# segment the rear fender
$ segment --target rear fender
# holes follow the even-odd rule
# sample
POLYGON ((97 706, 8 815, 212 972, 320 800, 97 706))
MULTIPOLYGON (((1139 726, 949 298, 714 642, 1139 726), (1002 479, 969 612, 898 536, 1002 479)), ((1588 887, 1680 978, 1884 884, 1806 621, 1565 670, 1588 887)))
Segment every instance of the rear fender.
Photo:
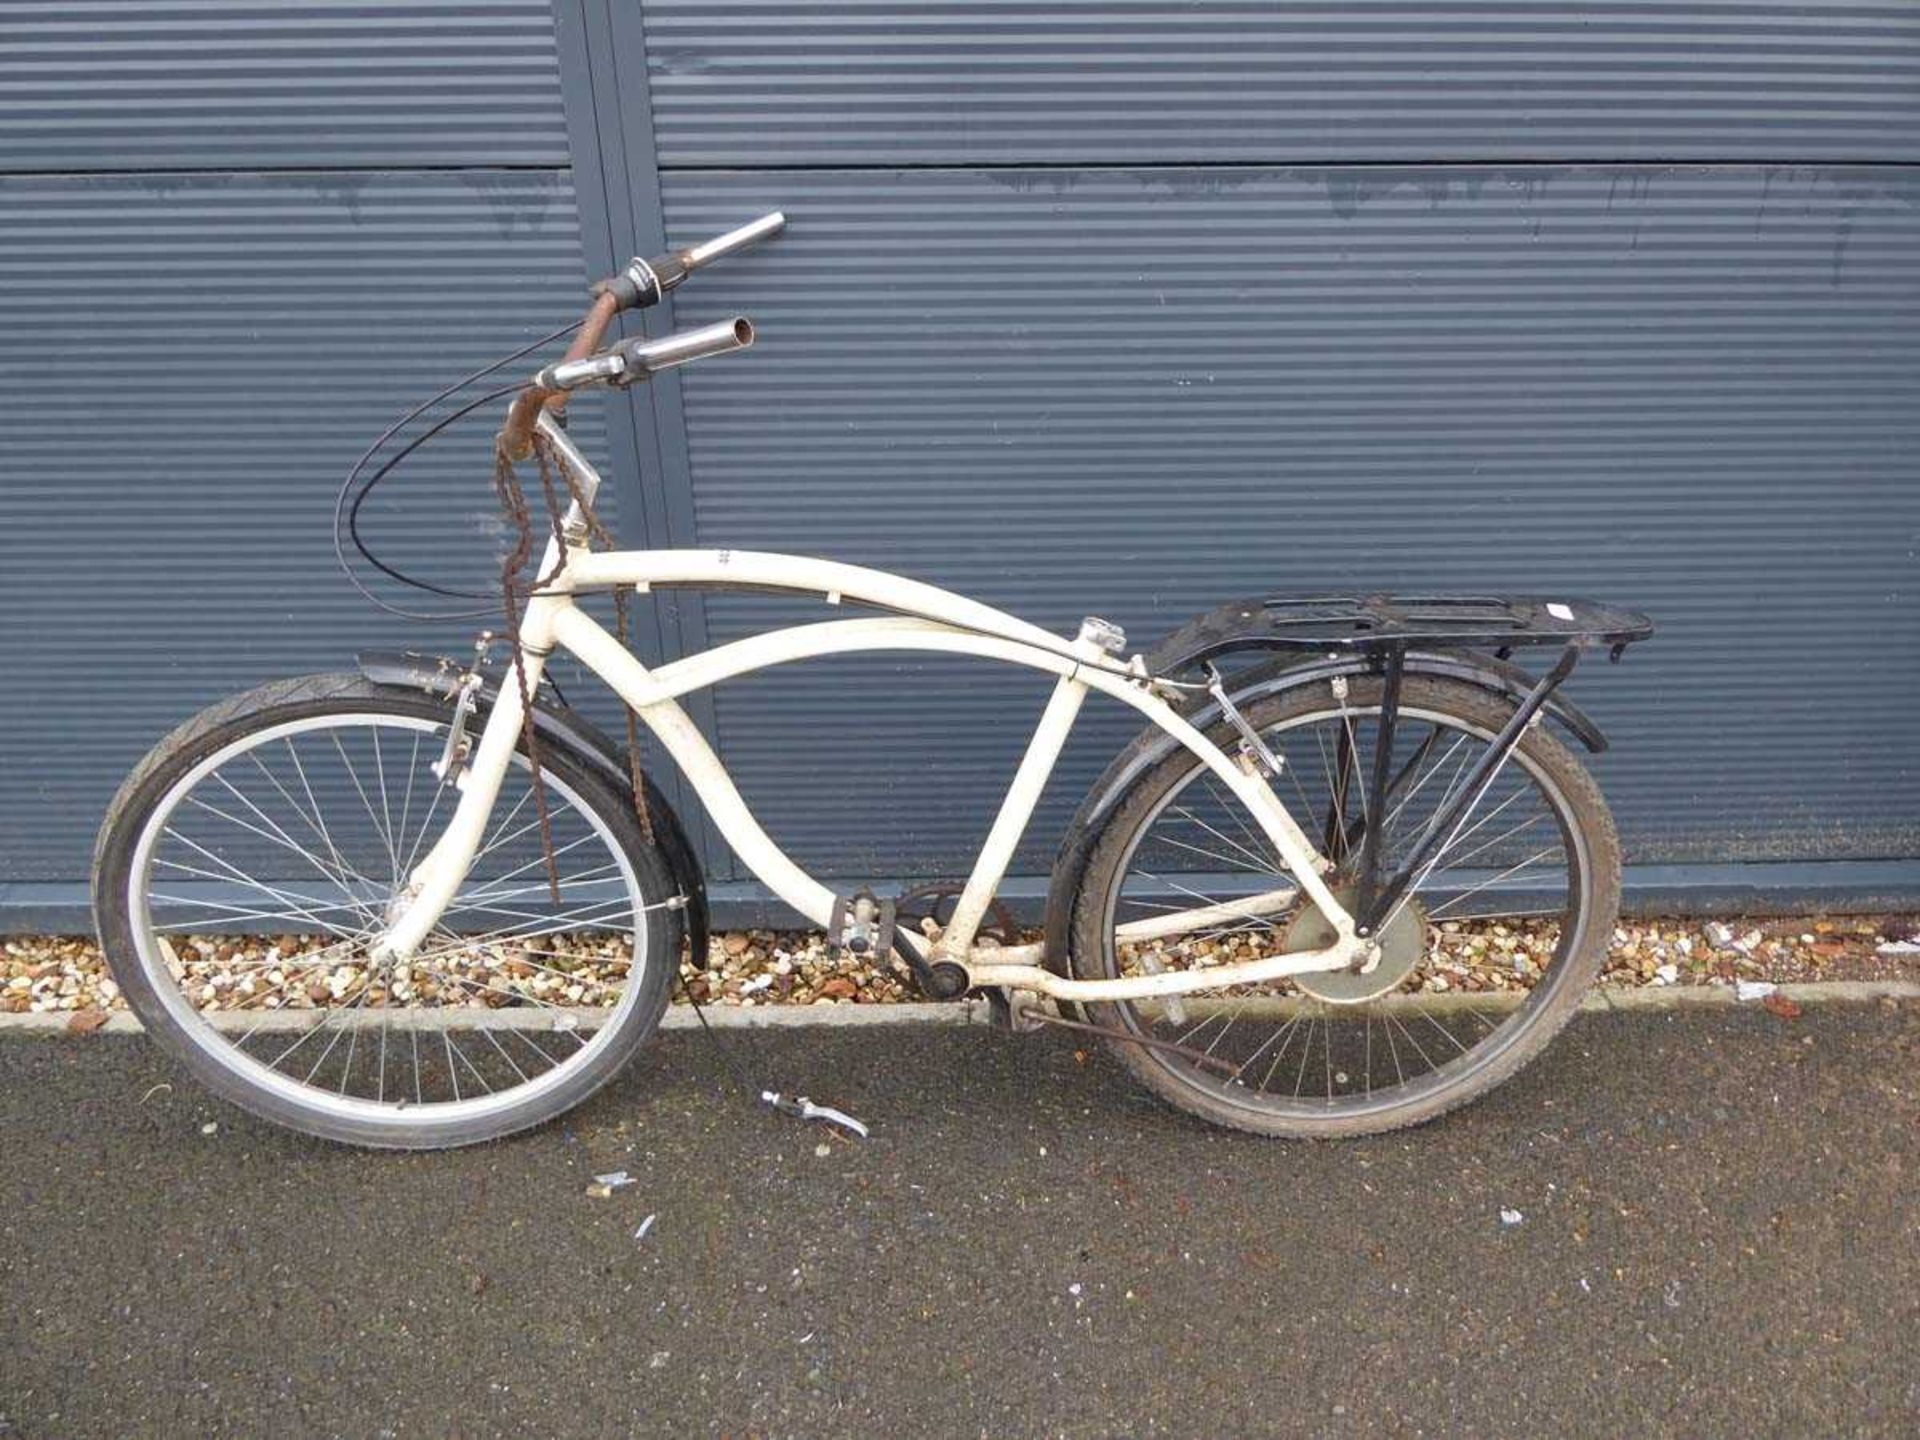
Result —
MULTIPOLYGON (((1058 974, 1067 975, 1073 910, 1102 821, 1160 761, 1177 749, 1180 743, 1155 726, 1139 734, 1111 763, 1087 793, 1069 825, 1050 877, 1045 917, 1046 964, 1058 974)), ((1271 661, 1227 677, 1228 692, 1236 708, 1306 685, 1340 676, 1372 674, 1376 666, 1364 655, 1342 655, 1271 661)), ((1405 658, 1405 673, 1454 679, 1519 702, 1533 687, 1537 679, 1515 664, 1484 653, 1465 651, 1410 651, 1405 658)), ((1546 702, 1545 710, 1594 754, 1603 751, 1608 743, 1596 723, 1557 693, 1546 702)), ((1201 695, 1184 712, 1185 718, 1204 733, 1222 719, 1220 706, 1201 695)))
MULTIPOLYGON (((694 963, 703 964, 710 932, 709 909, 703 870, 680 819, 650 776, 642 775, 645 796, 656 839, 678 890, 687 898, 683 913, 694 963)), ((578 713, 542 694, 535 697, 532 718, 542 744, 564 749, 608 779, 622 793, 629 793, 631 782, 624 752, 608 735, 578 713)), ((360 672, 369 682, 454 701, 465 667, 452 659, 409 652, 367 651, 355 657, 360 672)), ((497 684, 485 677, 475 703, 477 716, 489 712, 497 695, 497 684)))

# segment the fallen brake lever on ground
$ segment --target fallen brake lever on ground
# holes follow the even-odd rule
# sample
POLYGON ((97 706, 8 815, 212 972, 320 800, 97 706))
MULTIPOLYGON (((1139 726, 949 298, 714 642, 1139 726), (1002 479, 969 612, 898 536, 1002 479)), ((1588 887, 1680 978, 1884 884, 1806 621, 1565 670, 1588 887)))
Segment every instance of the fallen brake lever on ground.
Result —
POLYGON ((788 1098, 778 1092, 762 1091, 759 1098, 776 1110, 803 1120, 820 1120, 839 1126, 864 1139, 869 1137, 868 1126, 835 1107, 817 1105, 805 1096, 788 1098))

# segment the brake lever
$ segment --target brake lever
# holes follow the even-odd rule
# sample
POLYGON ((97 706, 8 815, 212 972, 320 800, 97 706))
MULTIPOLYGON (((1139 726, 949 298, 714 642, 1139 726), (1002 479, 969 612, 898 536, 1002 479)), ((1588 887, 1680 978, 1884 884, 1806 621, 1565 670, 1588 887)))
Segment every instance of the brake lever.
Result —
POLYGON ((787 225, 784 213, 776 210, 701 243, 653 257, 634 256, 622 271, 595 283, 591 293, 615 295, 620 310, 648 307, 660 301, 694 271, 780 232, 787 225))

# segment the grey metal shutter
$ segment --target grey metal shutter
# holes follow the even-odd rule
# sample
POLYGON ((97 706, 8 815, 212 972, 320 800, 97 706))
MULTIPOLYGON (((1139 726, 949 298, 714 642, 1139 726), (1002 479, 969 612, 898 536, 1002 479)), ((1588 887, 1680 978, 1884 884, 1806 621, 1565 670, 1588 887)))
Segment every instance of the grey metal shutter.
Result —
POLYGON ((569 163, 549 12, 541 0, 329 0, 291 5, 268 0, 200 0, 196 3, 112 3, 108 0, 11 0, 0 18, 0 171, 123 171, 512 164, 563 167, 569 163))
POLYGON ((774 166, 1191 164, 1437 160, 1909 160, 1920 117, 1920 10, 1905 0, 1776 0, 1547 4, 1534 0, 1337 0, 1333 3, 1263 0, 1053 0, 1050 4, 963 0, 857 0, 836 4, 645 0, 644 11, 660 162, 669 168, 774 166))
MULTIPOLYGON (((466 644, 472 623, 426 631, 379 621, 335 576, 327 538, 335 486, 360 448, 412 397, 577 313, 583 271, 550 14, 542 0, 398 5, 14 5, 0 19, 0 53, 14 80, 0 142, 0 361, 7 387, 7 479, 0 492, 13 690, 0 714, 0 913, 8 923, 77 924, 93 833, 119 780, 147 746, 196 709, 223 694, 276 676, 344 666, 366 645, 466 644)), ((375 530, 407 562, 485 585, 499 527, 486 456, 487 417, 411 472, 402 504, 384 510, 375 530)))
MULTIPOLYGON (((764 324, 761 349, 656 387, 596 444, 643 457, 612 489, 628 536, 815 550, 924 574, 1060 626, 1102 609, 1145 638, 1208 602, 1270 583, 1502 584, 1586 589, 1647 604, 1666 625, 1657 645, 1575 686, 1619 741, 1603 768, 1642 878, 1737 859, 1765 886, 1848 872, 1920 894, 1920 793, 1908 744, 1920 685, 1916 474, 1920 12, 1905 4, 978 4, 554 0, 573 37, 558 49, 543 0, 284 5, 18 4, 0 14, 0 357, 13 399, 0 519, 20 678, 0 723, 0 897, 13 921, 76 917, 92 828, 125 767, 168 725, 221 692, 382 643, 461 645, 469 630, 384 628, 333 579, 323 543, 333 483, 401 398, 554 322, 577 304, 580 273, 649 229, 693 236, 777 203, 795 216, 788 238, 681 294, 683 322, 743 307, 764 324), (94 312, 102 279, 125 303, 94 312)), ((828 873, 949 873, 972 852, 1041 694, 1026 676, 937 664, 797 667, 723 690, 709 719, 770 828, 828 873)), ((404 556, 483 583, 497 529, 479 432, 437 456, 381 528, 404 556)), ((1021 860, 1030 886, 1076 787, 1130 727, 1096 711, 1021 860)), ((771 613, 765 603, 670 600, 656 624, 675 647, 726 638, 771 613)))
MULTIPOLYGON (((762 326, 756 353, 689 373, 682 388, 694 537, 702 543, 815 551, 907 570, 1061 627, 1097 610, 1144 640, 1220 598, 1290 585, 1546 588, 1621 598, 1654 611, 1663 634, 1616 672, 1594 665, 1574 686, 1618 742, 1600 766, 1641 881, 1737 860, 1758 884, 1806 883, 1812 861, 1859 860, 1879 884, 1920 882, 1920 795, 1910 743, 1920 680, 1914 544, 1920 512, 1920 11, 1906 4, 1040 4, 754 4, 651 0, 641 9, 665 230, 692 237, 779 204, 792 231, 757 257, 680 293, 682 322, 743 310, 762 326)), ((719 692, 718 737, 765 821, 805 859, 840 874, 951 873, 971 856, 1043 693, 1031 680, 947 664, 844 663, 781 672, 719 692)), ((1108 718, 1082 738, 1019 862, 1036 877, 1079 786, 1130 726, 1108 718)), ((708 607, 705 634, 720 640, 793 609, 738 600, 708 607)))

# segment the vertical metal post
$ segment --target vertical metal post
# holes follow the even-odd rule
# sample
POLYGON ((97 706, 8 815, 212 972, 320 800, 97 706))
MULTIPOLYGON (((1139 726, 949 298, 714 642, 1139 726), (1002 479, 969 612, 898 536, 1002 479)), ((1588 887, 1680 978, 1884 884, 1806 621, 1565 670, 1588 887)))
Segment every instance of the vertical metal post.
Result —
MULTIPOLYGON (((633 256, 658 254, 668 249, 653 129, 642 7, 627 0, 552 0, 557 46, 584 260, 592 274, 610 274, 633 256)), ((609 485, 615 497, 613 530, 623 548, 684 548, 696 544, 690 468, 677 377, 665 376, 608 403, 609 485)), ((692 591, 658 593, 633 606, 643 663, 657 664, 708 648, 704 599, 692 591)), ((692 832, 709 877, 728 878, 737 873, 733 854, 672 766, 655 777, 692 832)), ((621 319, 642 321, 647 334, 659 336, 674 329, 671 300, 621 319)), ((688 696, 685 708, 708 736, 718 731, 712 695, 688 696)))

